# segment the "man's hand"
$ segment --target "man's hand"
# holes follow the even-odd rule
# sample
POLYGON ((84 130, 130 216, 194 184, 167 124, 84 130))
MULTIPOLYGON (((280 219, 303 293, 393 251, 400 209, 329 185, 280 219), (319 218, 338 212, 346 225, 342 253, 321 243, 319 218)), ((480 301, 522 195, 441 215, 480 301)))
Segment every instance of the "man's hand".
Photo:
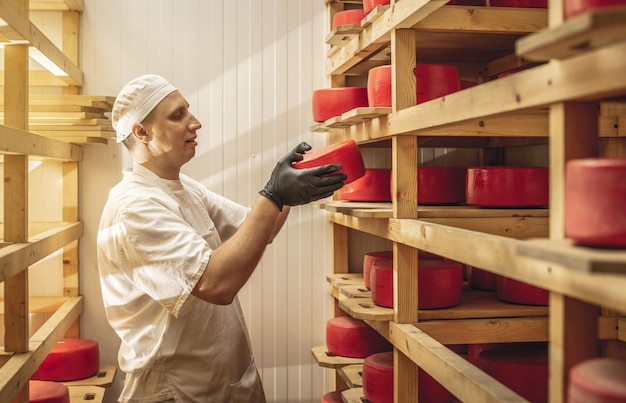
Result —
POLYGON ((278 162, 269 180, 265 186, 259 193, 273 201, 281 212, 284 205, 293 206, 306 204, 329 196, 342 187, 347 177, 343 174, 331 174, 342 167, 338 164, 330 164, 313 168, 297 169, 292 166, 293 163, 302 160, 305 152, 312 148, 306 143, 302 142, 278 162))

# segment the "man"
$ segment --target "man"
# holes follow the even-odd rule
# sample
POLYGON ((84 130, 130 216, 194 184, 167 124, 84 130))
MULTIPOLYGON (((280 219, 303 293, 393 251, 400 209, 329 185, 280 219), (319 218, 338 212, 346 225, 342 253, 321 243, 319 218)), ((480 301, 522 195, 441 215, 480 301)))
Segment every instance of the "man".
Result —
POLYGON ((244 320, 237 297, 238 292, 252 274, 264 251, 285 222, 290 206, 300 205, 329 196, 343 185, 346 175, 335 173, 342 166, 334 164, 302 170, 291 167, 311 148, 303 142, 276 165, 268 182, 251 208, 246 208, 212 192, 179 171, 194 156, 197 145, 197 131, 202 125, 189 110, 187 100, 168 82, 158 75, 143 75, 129 82, 119 93, 114 104, 111 119, 119 142, 124 144, 133 158, 132 170, 125 171, 122 181, 111 190, 102 214, 98 237, 98 260, 103 300, 108 320, 122 341, 118 356, 120 369, 128 375, 119 402, 265 402, 264 392, 254 361, 244 320))

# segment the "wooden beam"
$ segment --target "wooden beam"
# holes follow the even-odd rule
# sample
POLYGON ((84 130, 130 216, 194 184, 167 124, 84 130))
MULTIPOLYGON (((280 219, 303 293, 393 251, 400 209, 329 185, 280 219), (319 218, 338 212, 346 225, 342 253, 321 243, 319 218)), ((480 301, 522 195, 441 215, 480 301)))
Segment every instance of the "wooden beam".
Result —
POLYGON ((82 147, 51 139, 7 126, 0 125, 0 151, 4 154, 16 154, 36 156, 46 158, 70 161, 81 161, 83 157, 83 151, 82 147))

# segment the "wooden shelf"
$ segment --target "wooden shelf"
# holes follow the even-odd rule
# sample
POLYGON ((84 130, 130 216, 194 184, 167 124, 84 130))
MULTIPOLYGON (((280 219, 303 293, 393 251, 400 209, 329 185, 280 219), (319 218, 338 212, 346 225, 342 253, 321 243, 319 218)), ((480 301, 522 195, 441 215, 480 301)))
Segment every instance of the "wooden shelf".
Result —
POLYGON ((84 0, 29 0, 29 9, 32 11, 71 11, 82 12, 84 8, 84 0))
POLYGON ((363 365, 359 364, 355 364, 349 365, 343 367, 338 370, 338 374, 344 379, 349 388, 355 388, 362 387, 362 377, 363 365))
POLYGON ((79 403, 83 402, 96 403, 100 403, 104 401, 105 390, 103 387, 95 386, 69 386, 70 403, 79 403))
POLYGON ((338 356, 333 354, 329 352, 326 346, 321 346, 313 347, 311 351, 315 359, 319 366, 327 368, 336 369, 344 367, 348 365, 362 364, 364 359, 344 357, 338 356))
POLYGON ((359 403, 368 402, 364 397, 363 387, 358 387, 356 388, 351 388, 341 392, 342 398, 345 403, 359 403))

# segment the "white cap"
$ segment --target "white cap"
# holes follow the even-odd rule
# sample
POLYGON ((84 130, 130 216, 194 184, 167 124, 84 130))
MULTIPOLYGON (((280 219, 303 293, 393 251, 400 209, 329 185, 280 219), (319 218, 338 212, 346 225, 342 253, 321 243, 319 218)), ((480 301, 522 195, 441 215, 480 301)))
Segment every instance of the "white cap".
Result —
POLYGON ((119 143, 125 140, 131 133, 134 124, 142 122, 151 111, 168 95, 177 89, 162 77, 154 74, 147 74, 136 78, 131 81, 122 88, 116 98, 113 106, 111 115, 112 125, 116 132, 116 141, 119 143))

